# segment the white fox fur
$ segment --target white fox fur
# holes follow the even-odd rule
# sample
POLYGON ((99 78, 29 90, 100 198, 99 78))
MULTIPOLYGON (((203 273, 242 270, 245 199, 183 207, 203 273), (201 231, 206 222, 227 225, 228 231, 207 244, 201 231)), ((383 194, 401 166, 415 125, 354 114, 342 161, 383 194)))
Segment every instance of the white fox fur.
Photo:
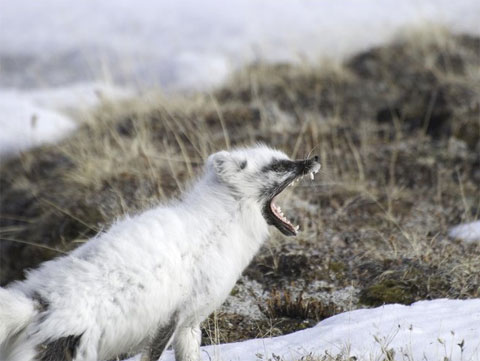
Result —
POLYGON ((108 231, 93 238, 68 255, 44 263, 39 268, 28 273, 25 281, 16 282, 0 290, 0 361, 56 361, 72 359, 78 361, 109 360, 123 354, 143 352, 142 361, 158 357, 172 341, 177 361, 200 361, 200 323, 225 300, 241 273, 248 264, 268 235, 268 224, 262 212, 262 190, 285 180, 292 175, 287 171, 277 172, 264 170, 274 161, 289 159, 284 153, 262 146, 212 154, 208 159, 203 175, 193 187, 180 201, 160 206, 135 216, 126 218, 114 224, 108 231))
POLYGON ((29 323, 35 314, 34 306, 31 299, 26 298, 24 294, 15 290, 7 290, 0 287, 0 341, 8 338, 19 332, 27 323, 29 323))

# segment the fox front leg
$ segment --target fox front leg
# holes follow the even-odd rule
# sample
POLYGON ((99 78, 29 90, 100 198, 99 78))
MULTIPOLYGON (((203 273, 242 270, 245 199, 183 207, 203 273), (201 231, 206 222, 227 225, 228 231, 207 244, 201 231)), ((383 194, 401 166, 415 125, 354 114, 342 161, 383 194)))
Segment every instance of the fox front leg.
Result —
POLYGON ((175 353, 175 361, 201 361, 200 355, 201 333, 200 327, 201 326, 197 325, 193 327, 179 327, 176 332, 174 338, 174 343, 173 345, 175 353))

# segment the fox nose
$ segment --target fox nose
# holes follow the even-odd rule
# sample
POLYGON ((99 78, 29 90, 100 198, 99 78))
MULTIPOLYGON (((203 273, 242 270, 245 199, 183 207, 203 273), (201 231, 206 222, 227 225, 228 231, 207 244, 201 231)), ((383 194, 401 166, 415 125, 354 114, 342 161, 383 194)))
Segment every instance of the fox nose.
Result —
POLYGON ((312 179, 313 181, 313 173, 317 173, 320 169, 321 168, 321 164, 319 162, 319 157, 316 155, 307 160, 306 165, 309 173, 310 171, 312 179))
POLYGON ((297 163, 301 168, 303 172, 312 170, 313 169, 317 170, 320 169, 319 157, 318 156, 314 156, 307 159, 301 160, 297 163))

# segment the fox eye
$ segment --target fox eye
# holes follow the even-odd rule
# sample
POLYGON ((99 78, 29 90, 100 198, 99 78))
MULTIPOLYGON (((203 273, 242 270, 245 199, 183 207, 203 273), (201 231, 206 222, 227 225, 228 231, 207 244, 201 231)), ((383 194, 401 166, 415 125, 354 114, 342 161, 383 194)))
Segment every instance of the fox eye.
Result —
POLYGON ((244 161, 240 163, 239 167, 241 170, 245 169, 247 165, 247 161, 245 159, 244 161))
POLYGON ((262 172, 274 171, 272 172, 284 173, 292 170, 295 166, 293 162, 286 160, 277 160, 275 161, 274 161, 270 164, 262 169, 264 171, 262 172))

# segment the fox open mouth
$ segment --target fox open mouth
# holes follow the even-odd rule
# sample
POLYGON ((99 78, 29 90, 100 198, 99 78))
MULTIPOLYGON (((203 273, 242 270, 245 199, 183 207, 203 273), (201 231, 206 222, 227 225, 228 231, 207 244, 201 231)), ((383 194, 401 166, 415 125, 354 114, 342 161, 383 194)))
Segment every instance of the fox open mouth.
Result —
POLYGON ((275 200, 278 195, 288 186, 293 186, 306 176, 304 175, 309 174, 310 179, 313 181, 314 179, 314 174, 318 173, 320 167, 320 163, 315 163, 309 170, 307 173, 302 172, 302 173, 287 180, 284 183, 280 184, 271 198, 267 200, 264 211, 264 214, 269 224, 273 225, 282 232, 285 236, 295 236, 299 231, 299 226, 294 224, 289 220, 286 217, 283 213, 281 207, 275 204, 275 200))

